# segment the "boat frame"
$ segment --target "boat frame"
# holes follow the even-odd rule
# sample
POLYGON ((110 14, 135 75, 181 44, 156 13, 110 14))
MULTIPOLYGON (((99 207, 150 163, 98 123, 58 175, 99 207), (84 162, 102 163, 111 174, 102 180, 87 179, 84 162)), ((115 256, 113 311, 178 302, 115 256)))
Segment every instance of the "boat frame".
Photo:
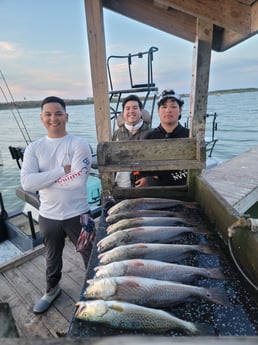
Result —
MULTIPOLYGON (((203 176, 206 160, 205 130, 211 57, 212 50, 222 52, 257 34, 258 30, 258 1, 238 0, 219 1, 207 0, 191 0, 187 1, 171 0, 118 0, 85 0, 85 7, 93 92, 98 145, 97 150, 98 166, 101 177, 103 200, 110 196, 122 199, 148 196, 178 198, 198 201, 200 205, 211 221, 215 231, 219 233, 227 244, 228 238, 228 229, 234 223, 248 210, 243 207, 237 210, 209 184, 203 176), (169 141, 163 140, 155 140, 155 144, 149 141, 125 141, 117 143, 111 141, 111 135, 109 93, 108 79, 106 71, 106 60, 105 31, 103 17, 103 8, 108 9, 186 40, 193 42, 193 52, 190 99, 190 138, 183 138, 169 141), (187 186, 181 186, 137 188, 118 188, 114 182, 114 172, 119 171, 144 171, 173 170, 188 169, 187 186)), ((238 256, 242 266, 246 266, 250 276, 257 287, 258 281, 258 268, 252 264, 258 261, 258 239, 256 233, 250 233, 249 237, 238 236, 234 244, 235 248, 242 245, 255 249, 251 252, 238 256)), ((256 189, 252 186, 246 193, 257 202, 256 189)))

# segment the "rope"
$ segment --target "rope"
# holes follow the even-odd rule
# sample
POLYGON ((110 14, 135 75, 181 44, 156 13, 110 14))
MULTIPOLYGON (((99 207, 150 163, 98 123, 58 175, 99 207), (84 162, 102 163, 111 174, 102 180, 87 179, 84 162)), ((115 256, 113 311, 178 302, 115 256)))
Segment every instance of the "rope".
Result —
POLYGON ((15 102, 13 96, 5 78, 1 70, 0 69, 0 74, 2 79, 11 99, 11 102, 8 101, 8 98, 2 87, 0 87, 2 93, 7 103, 8 104, 12 105, 12 106, 16 111, 18 115, 20 121, 22 125, 22 126, 20 125, 16 115, 13 110, 13 109, 10 108, 11 111, 14 118, 23 137, 27 145, 30 141, 31 143, 31 139, 24 122, 15 102), (27 135, 27 139, 26 137, 27 135))

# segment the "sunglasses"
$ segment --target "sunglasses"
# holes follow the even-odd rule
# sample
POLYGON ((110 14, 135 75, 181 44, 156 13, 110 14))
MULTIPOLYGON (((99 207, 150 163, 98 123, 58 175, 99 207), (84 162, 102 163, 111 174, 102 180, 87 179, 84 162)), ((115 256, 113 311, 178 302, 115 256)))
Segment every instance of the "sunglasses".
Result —
POLYGON ((162 91, 161 96, 160 94, 160 98, 162 98, 169 97, 169 96, 174 98, 180 101, 181 100, 181 96, 175 93, 175 91, 171 89, 172 90, 166 90, 162 91))

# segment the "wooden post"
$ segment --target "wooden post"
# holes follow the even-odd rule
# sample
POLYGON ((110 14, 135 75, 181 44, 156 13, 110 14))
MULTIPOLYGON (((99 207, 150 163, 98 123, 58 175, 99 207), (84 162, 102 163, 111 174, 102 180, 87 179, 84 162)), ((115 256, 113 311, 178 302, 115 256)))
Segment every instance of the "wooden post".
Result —
MULTIPOLYGON (((208 90, 209 84, 210 62, 213 33, 213 23, 205 21, 198 18, 196 25, 196 39, 193 54, 192 77, 192 82, 190 98, 190 137, 197 138, 197 145, 199 145, 200 158, 201 162, 206 160, 205 135, 205 131, 207 108, 208 90)), ((195 176, 200 174, 202 170, 191 170, 188 175, 188 186, 190 195, 194 194, 195 176)))
MULTIPOLYGON (((103 11, 102 0, 84 0, 86 17, 89 50, 91 69, 91 73, 93 92, 97 139, 98 143, 111 140, 110 110, 108 92, 108 83, 106 65, 106 58, 105 39, 104 30, 103 11)), ((111 190, 111 186, 113 182, 113 173, 106 172, 101 175, 102 185, 102 192, 103 198, 109 194, 105 191, 111 190)))
POLYGON ((93 89, 94 105, 96 124, 97 138, 98 142, 109 141, 111 138, 110 115, 108 91, 108 83, 106 65, 106 58, 105 41, 102 0, 84 0, 86 17, 88 39, 91 70, 92 85, 93 89))

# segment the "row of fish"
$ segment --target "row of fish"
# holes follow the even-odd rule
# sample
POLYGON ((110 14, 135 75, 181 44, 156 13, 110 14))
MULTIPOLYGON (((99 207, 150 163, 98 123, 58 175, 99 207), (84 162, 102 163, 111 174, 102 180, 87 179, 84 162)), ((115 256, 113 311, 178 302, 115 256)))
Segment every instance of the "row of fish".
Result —
POLYGON ((95 267, 95 277, 87 281, 88 285, 83 294, 86 301, 77 302, 76 318, 104 324, 119 329, 139 329, 154 332, 160 332, 178 329, 187 334, 206 334, 208 326, 198 325, 178 318, 166 311, 158 309, 170 307, 197 297, 213 303, 225 305, 227 301, 222 290, 215 288, 207 288, 190 285, 194 278, 201 277, 216 279, 225 279, 219 268, 201 268, 178 264, 180 260, 190 257, 194 253, 201 253, 209 255, 216 254, 213 249, 206 245, 191 245, 170 243, 182 235, 188 233, 205 234, 206 230, 198 228, 194 223, 181 214, 166 209, 177 206, 196 208, 198 204, 171 199, 148 198, 139 198, 135 199, 124 200, 109 208, 106 220, 108 224, 107 235, 97 243, 99 266, 95 267))

